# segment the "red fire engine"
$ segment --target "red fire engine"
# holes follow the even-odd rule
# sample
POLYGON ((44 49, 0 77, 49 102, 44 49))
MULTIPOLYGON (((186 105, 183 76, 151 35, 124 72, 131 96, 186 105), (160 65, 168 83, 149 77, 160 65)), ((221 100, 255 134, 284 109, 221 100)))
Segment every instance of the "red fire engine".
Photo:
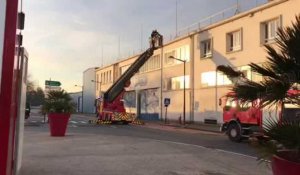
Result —
MULTIPOLYGON (((219 105, 223 107, 223 123, 221 127, 221 131, 226 133, 231 141, 238 142, 244 138, 248 138, 250 134, 257 132, 262 132, 263 123, 267 121, 269 117, 276 117, 279 121, 282 119, 290 119, 290 118, 298 120, 300 119, 300 110, 297 105, 285 102, 283 106, 281 104, 277 107, 270 108, 270 107, 261 108, 259 99, 250 103, 245 104, 236 98, 234 93, 230 92, 224 96, 219 99, 219 105)), ((289 90, 287 95, 290 96, 300 95, 300 90, 289 90)))
POLYGON ((133 121, 136 116, 132 113, 127 113, 124 106, 123 96, 125 92, 125 88, 130 86, 130 80, 133 75, 139 71, 139 70, 153 54, 154 50, 158 49, 158 48, 162 47, 163 43, 163 37, 154 29, 149 40, 150 44, 150 48, 140 55, 139 57, 117 80, 102 96, 102 97, 96 100, 97 110, 98 119, 102 121, 117 122, 129 123, 133 121))
POLYGON ((21 165, 22 143, 25 109, 26 78, 27 68, 27 60, 26 51, 21 47, 22 43, 22 38, 21 31, 24 26, 24 19, 25 15, 21 12, 17 13, 20 8, 18 0, 2 0, 0 3, 0 144, 0 175, 7 175, 18 174, 21 165))

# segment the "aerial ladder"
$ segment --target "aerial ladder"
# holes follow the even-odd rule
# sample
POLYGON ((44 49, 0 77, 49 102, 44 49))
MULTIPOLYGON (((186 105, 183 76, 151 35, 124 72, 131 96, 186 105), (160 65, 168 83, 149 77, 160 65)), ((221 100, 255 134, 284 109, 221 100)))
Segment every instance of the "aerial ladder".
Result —
POLYGON ((155 50, 161 48, 163 44, 163 36, 159 34, 155 29, 150 36, 149 42, 151 47, 141 54, 133 63, 112 85, 102 96, 102 98, 100 98, 96 101, 97 111, 98 120, 102 121, 130 123, 136 118, 136 115, 132 113, 127 113, 124 104, 123 97, 125 92, 126 92, 125 88, 130 86, 130 80, 139 70, 147 61, 153 54, 155 50))

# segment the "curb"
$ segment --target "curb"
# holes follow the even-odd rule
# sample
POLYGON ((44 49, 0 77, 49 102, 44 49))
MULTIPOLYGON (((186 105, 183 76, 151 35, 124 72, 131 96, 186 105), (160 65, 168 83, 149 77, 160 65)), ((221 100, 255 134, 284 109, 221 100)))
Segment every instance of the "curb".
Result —
MULTIPOLYGON (((168 126, 172 127, 181 128, 187 129, 198 130, 208 132, 219 133, 219 134, 223 133, 219 131, 219 129, 218 130, 208 129, 201 127, 203 128, 195 126, 194 127, 192 126, 187 125, 183 126, 184 125, 169 124, 158 123, 158 125, 164 126, 168 126)), ((218 126, 214 126, 212 127, 216 127, 218 126)), ((219 126, 217 127, 219 128, 219 126)))

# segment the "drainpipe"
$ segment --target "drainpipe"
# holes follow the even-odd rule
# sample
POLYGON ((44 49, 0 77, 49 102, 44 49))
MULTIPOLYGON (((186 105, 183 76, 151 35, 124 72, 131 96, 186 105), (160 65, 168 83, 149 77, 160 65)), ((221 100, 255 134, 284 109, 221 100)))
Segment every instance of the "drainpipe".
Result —
POLYGON ((163 62, 164 58, 163 49, 163 45, 161 48, 161 61, 160 59, 161 63, 161 70, 160 81, 161 79, 160 86, 160 91, 161 89, 160 94, 160 110, 161 108, 160 113, 160 119, 163 120, 163 62))
POLYGON ((217 66, 215 72, 216 72, 215 81, 215 111, 217 114, 218 110, 218 99, 217 86, 218 80, 217 82, 218 75, 218 71, 217 66))
POLYGON ((195 91, 194 86, 194 76, 195 74, 194 69, 194 65, 195 61, 194 60, 195 56, 194 49, 194 43, 195 35, 191 35, 193 36, 190 36, 190 122, 194 122, 194 103, 195 99, 194 95, 195 91))

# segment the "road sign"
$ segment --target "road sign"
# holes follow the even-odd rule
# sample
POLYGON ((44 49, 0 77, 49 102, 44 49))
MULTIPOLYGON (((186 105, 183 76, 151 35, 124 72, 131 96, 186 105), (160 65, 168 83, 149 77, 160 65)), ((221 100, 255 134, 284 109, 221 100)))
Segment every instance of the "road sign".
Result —
POLYGON ((165 107, 169 107, 167 106, 170 105, 170 98, 164 98, 164 103, 165 107))
POLYGON ((45 83, 46 86, 61 86, 61 83, 58 81, 52 81, 46 80, 45 83))

